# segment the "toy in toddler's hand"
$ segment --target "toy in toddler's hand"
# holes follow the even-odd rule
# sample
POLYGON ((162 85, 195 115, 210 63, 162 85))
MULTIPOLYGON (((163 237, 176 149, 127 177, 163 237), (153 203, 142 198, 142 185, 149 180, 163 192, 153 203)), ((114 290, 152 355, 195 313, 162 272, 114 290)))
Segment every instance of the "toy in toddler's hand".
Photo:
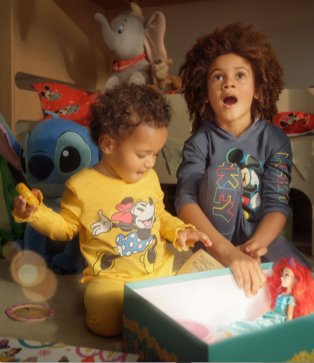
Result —
POLYGON ((267 284, 270 294, 271 301, 270 305, 272 310, 267 312, 257 319, 250 321, 237 321, 229 325, 219 329, 220 333, 223 332, 224 336, 228 337, 280 324, 298 317, 314 313, 314 280, 311 271, 306 267, 300 264, 292 257, 282 259, 274 265, 272 273, 267 279, 267 284))
POLYGON ((38 199, 35 196, 27 186, 23 183, 18 183, 16 187, 16 191, 25 199, 26 203, 30 206, 34 206, 38 207, 39 203, 38 199))

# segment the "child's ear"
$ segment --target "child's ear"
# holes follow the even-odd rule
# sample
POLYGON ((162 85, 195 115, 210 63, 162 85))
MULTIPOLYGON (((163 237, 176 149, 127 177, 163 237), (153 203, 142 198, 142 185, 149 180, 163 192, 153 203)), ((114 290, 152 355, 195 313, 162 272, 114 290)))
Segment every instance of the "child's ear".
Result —
POLYGON ((99 147, 103 153, 108 155, 111 154, 113 145, 113 139, 109 136, 110 135, 104 134, 100 136, 99 141, 99 147))

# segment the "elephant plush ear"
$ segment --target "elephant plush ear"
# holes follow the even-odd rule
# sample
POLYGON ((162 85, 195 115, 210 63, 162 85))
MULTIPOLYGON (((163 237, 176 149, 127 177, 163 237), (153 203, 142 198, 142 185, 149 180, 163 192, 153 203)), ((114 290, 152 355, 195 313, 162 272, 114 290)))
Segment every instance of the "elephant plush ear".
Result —
POLYGON ((151 62, 157 58, 167 59, 167 54, 166 49, 164 43, 164 39, 166 28, 166 22, 164 14, 158 11, 153 13, 146 23, 145 25, 144 38, 144 45, 147 56, 149 62, 151 62))

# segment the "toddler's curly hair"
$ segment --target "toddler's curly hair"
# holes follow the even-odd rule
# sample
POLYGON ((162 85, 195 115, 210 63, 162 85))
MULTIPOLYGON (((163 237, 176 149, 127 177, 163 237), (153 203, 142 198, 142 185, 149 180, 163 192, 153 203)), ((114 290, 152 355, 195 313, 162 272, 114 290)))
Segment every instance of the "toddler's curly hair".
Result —
POLYGON ((170 120, 170 107, 164 96, 158 91, 147 85, 126 84, 122 84, 104 92, 98 95, 95 101, 90 108, 91 113, 89 120, 90 133, 93 140, 97 145, 101 135, 106 134, 114 138, 122 139, 129 135, 138 125, 143 124, 158 128, 163 127, 168 127, 170 120))
POLYGON ((264 34, 253 30, 252 25, 244 25, 238 22, 229 25, 221 29, 216 29, 212 33, 199 37, 191 49, 187 52, 185 61, 180 68, 179 74, 182 78, 184 95, 186 100, 192 122, 192 132, 197 131, 207 118, 214 118, 214 112, 207 100, 207 77, 209 66, 218 56, 233 53, 246 59, 251 65, 253 70, 255 82, 255 89, 259 95, 259 99, 253 101, 252 108, 252 118, 260 117, 272 122, 277 112, 277 108, 276 104, 283 87, 283 71, 272 48, 264 34))

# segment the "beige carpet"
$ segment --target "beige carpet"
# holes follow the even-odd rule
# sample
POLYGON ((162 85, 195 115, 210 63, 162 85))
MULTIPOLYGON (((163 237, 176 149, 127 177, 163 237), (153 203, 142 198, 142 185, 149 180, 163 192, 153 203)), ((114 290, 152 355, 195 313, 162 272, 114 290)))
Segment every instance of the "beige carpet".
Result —
MULTIPOLYGON (((84 285, 79 282, 80 275, 57 275, 57 286, 54 295, 45 302, 55 310, 55 316, 48 320, 37 322, 21 322, 12 320, 6 315, 5 310, 12 305, 30 303, 34 302, 24 295, 22 287, 13 280, 10 270, 10 263, 6 260, 0 257, 0 337, 6 337, 19 338, 44 342, 61 342, 68 345, 75 345, 105 350, 121 351, 122 347, 121 341, 121 337, 107 339, 96 335, 89 331, 85 324, 85 313, 83 303, 83 297, 84 285)), ((180 267, 182 263, 190 256, 190 252, 183 252, 176 255, 175 262, 175 268, 180 267)))
POLYGON ((98 336, 89 331, 85 324, 85 315, 83 303, 83 286, 79 282, 79 275, 57 275, 57 288, 54 294, 50 299, 46 301, 55 311, 55 316, 49 320, 36 322, 21 322, 12 320, 6 315, 5 310, 10 306, 18 304, 32 303, 33 301, 25 296, 21 287, 15 283, 11 276, 9 262, 0 258, 0 289, 1 293, 0 306, 0 336, 5 337, 9 337, 20 338, 44 342, 61 342, 70 345, 76 345, 106 350, 110 350, 121 351, 121 338, 108 339, 98 336))

